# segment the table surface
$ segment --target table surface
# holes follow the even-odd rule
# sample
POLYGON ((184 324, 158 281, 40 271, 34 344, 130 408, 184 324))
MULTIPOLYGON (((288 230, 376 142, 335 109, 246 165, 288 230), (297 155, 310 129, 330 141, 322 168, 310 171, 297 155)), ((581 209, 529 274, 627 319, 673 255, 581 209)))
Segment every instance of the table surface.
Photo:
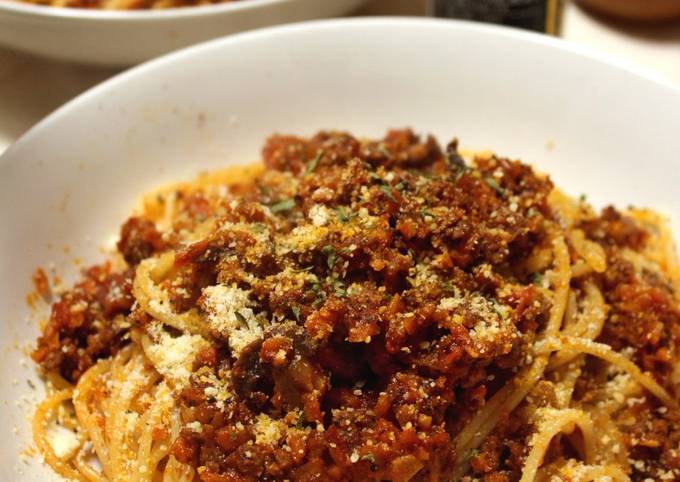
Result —
MULTIPOLYGON (((118 73, 121 69, 110 69, 66 64, 39 58, 0 48, 0 153, 23 133, 43 117, 70 99, 92 86, 118 73), (50 78, 49 88, 45 88, 44 78, 50 78)), ((643 67, 680 85, 680 24, 656 26, 638 26, 614 21, 593 15, 568 2, 565 8, 561 37, 619 58, 629 63, 643 67)), ((370 0, 357 15, 424 15, 426 8, 426 0, 370 0)))

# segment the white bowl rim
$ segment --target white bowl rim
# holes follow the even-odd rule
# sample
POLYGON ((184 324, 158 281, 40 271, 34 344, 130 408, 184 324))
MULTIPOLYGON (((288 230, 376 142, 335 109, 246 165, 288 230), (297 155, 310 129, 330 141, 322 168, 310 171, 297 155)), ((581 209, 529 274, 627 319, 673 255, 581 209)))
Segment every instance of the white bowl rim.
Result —
POLYGON ((7 14, 25 17, 58 18, 61 20, 86 21, 127 22, 174 19, 190 17, 201 17, 226 12, 240 12, 262 8, 291 1, 292 0, 246 0, 242 1, 160 9, 130 10, 110 10, 79 8, 53 7, 48 5, 40 5, 23 2, 19 0, 0 0, 0 12, 7 14))
POLYGON ((364 28, 406 28, 421 27, 446 29, 451 28, 486 34, 492 34, 548 47, 593 60, 633 76, 644 79, 680 98, 680 85, 676 84, 657 73, 585 46, 547 35, 509 27, 469 21, 422 17, 366 17, 314 20, 257 29, 211 40, 181 49, 143 63, 114 76, 82 93, 55 110, 33 126, 0 155, 0 166, 5 162, 9 162, 14 152, 59 121, 61 116, 84 105, 119 84, 131 82, 169 64, 182 61, 202 51, 218 50, 226 45, 237 45, 241 43, 272 36, 286 35, 311 29, 321 32, 333 29, 364 28))

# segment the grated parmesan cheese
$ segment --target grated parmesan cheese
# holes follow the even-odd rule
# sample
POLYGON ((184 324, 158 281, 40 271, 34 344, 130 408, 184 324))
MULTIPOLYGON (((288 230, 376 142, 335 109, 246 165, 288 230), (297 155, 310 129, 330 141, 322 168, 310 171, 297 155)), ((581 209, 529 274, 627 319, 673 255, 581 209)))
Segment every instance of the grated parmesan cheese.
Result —
POLYGON ((193 363, 199 351, 209 346, 208 342, 198 335, 184 335, 174 338, 158 326, 152 325, 149 331, 152 337, 152 344, 146 348, 146 353, 158 371, 162 375, 176 388, 183 388, 189 381, 193 363))
POLYGON ((294 228, 288 235, 284 236, 280 243, 276 247, 277 255, 282 256, 292 252, 304 252, 316 248, 328 232, 328 228, 324 226, 310 225, 302 225, 294 228))
POLYGON ((310 208, 309 213, 309 218, 314 226, 324 226, 328 223, 330 216, 330 212, 326 206, 318 204, 315 204, 310 208))
POLYGON ((274 445, 281 439, 287 429, 287 425, 283 422, 279 420, 275 420, 263 413, 256 417, 253 427, 255 433, 256 439, 255 443, 258 445, 274 445))
POLYGON ((195 433, 202 433, 203 429, 202 425, 201 423, 197 421, 192 421, 194 422, 187 423, 186 426, 187 429, 195 433))
POLYGON ((205 384, 204 392, 205 396, 215 401, 217 406, 220 410, 224 408, 227 401, 232 398, 232 394, 228 378, 225 377, 221 379, 216 376, 213 372, 204 367, 195 374, 198 378, 199 382, 205 384))
POLYGON ((263 331, 251 307, 252 303, 249 299, 249 292, 234 286, 216 285, 205 288, 202 293, 203 305, 208 314, 208 323, 212 331, 227 339, 230 347, 236 357, 249 344, 262 337, 263 331))
POLYGON ((47 439, 56 456, 61 459, 70 458, 80 446, 80 443, 76 435, 73 431, 67 429, 60 425, 52 425, 47 432, 47 439))

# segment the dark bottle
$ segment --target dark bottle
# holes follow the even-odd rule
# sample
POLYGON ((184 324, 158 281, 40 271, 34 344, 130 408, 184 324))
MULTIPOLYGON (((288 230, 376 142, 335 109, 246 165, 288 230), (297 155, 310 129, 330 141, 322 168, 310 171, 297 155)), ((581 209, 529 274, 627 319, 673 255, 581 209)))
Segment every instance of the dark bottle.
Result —
POLYGON ((535 31, 543 32, 555 35, 559 33, 560 20, 564 4, 562 0, 430 0, 430 12, 434 15, 440 17, 464 19, 507 25, 535 31))

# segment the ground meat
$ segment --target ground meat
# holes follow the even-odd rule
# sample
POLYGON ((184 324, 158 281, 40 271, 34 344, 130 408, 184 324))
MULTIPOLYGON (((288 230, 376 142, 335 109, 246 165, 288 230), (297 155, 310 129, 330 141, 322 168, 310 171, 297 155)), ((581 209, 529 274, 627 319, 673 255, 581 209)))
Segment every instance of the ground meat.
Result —
POLYGON ((118 249, 123 256, 126 262, 132 266, 136 265, 142 260, 163 249, 164 243, 160 234, 152 222, 140 217, 131 217, 122 225, 120 239, 117 245, 118 249))
POLYGON ((601 215, 597 218, 584 222, 582 227, 589 237, 606 245, 611 245, 621 247, 628 247, 637 250, 641 248, 649 234, 630 218, 622 214, 613 207, 609 206, 602 211, 601 215))
POLYGON ((125 335, 128 329, 115 317, 128 315, 134 301, 131 290, 133 272, 129 269, 123 273, 112 273, 110 265, 106 264, 86 270, 81 281, 63 295, 53 304, 50 317, 32 355, 33 359, 48 371, 56 371, 68 381, 74 382, 91 366, 99 359, 114 355, 127 341, 125 335))
MULTIPOLYGON (((172 451, 177 457, 206 468, 200 475, 203 481, 242 480, 409 480, 445 480, 453 461, 451 426, 462 422, 511 376, 533 332, 544 325, 550 306, 532 283, 502 292, 505 278, 519 260, 546 240, 547 196, 553 185, 518 162, 500 158, 478 159, 478 170, 465 165, 452 142, 444 153, 431 136, 423 140, 409 130, 394 130, 378 141, 360 141, 342 132, 322 132, 309 139, 273 135, 262 150, 267 173, 257 180, 258 195, 250 194, 245 201, 221 207, 220 231, 180 251, 175 266, 192 281, 191 270, 205 263, 217 266, 217 282, 249 290, 254 313, 276 320, 261 338, 235 354, 228 350, 199 370, 211 370, 212 375, 195 375, 184 395, 184 423, 201 422, 202 432, 183 430, 172 451), (207 379, 228 385, 236 397, 224 400, 215 397, 207 379), (279 439, 264 443, 260 425, 264 422, 279 439), (263 213, 259 206, 269 206, 270 214, 263 213), (227 361, 229 370, 218 368, 227 361)), ((492 480, 502 481, 517 473, 508 444, 488 448, 487 452, 504 451, 477 465, 492 480)), ((525 434, 513 429, 506 439, 521 444, 525 434)), ((518 270, 518 279, 528 275, 518 270)))

